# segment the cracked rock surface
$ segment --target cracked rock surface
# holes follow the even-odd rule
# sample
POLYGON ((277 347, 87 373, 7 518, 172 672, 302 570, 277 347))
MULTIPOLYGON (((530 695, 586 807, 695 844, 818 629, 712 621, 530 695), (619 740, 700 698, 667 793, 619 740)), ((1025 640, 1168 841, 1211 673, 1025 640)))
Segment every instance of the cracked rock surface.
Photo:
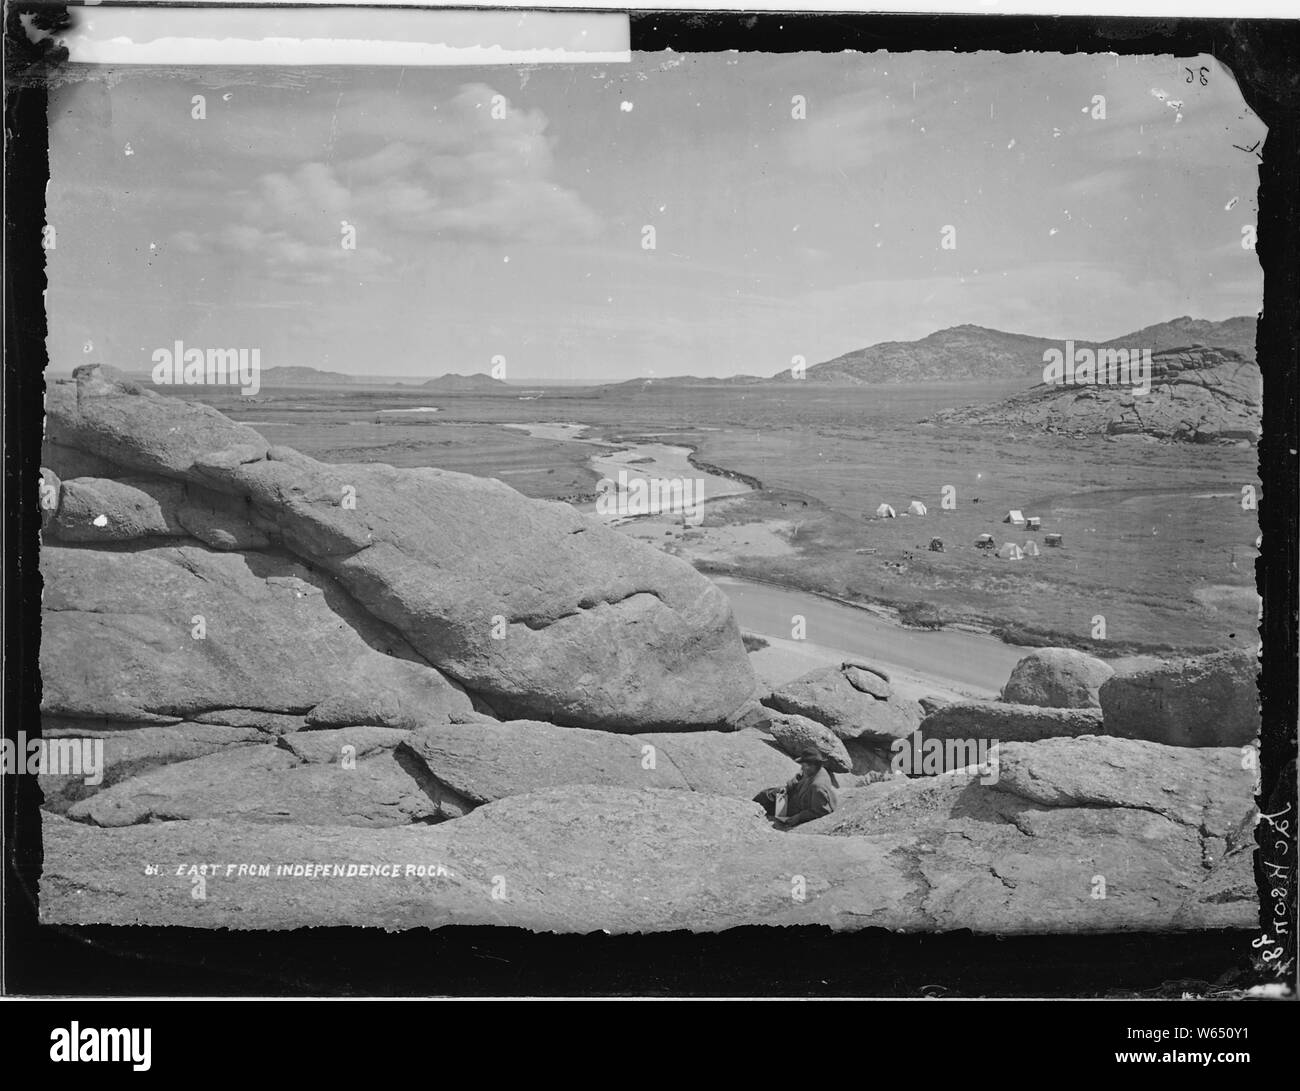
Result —
POLYGON ((1055 660, 1021 679, 1029 703, 967 702, 924 708, 870 663, 814 671, 763 697, 723 593, 686 564, 587 521, 565 505, 527 500, 500 483, 434 470, 324 464, 266 441, 211 409, 152 393, 94 365, 51 387, 42 479, 56 495, 43 526, 42 731, 49 740, 102 746, 102 779, 44 774, 42 921, 252 928, 352 925, 395 928, 494 923, 557 931, 713 930, 753 924, 1025 933, 1253 927, 1257 910, 1251 868, 1254 784, 1240 748, 1257 730, 1253 665, 1241 659, 1190 661, 1122 680, 1055 660), (813 743, 845 777, 837 812, 789 831, 774 828, 751 797, 795 775, 794 754, 813 743), (996 768, 907 779, 888 775, 890 744, 921 726, 927 741, 992 736, 1002 741, 996 768), (199 866, 207 891, 192 896, 199 866))

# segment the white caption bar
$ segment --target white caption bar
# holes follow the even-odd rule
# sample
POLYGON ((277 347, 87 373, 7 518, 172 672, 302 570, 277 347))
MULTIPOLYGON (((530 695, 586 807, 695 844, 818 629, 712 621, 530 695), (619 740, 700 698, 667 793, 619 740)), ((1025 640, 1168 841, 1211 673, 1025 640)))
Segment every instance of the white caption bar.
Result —
POLYGON ((75 26, 63 36, 72 62, 120 65, 247 65, 312 66, 335 65, 444 66, 599 63, 627 63, 630 59, 629 17, 623 13, 337 8, 238 9, 92 6, 72 9, 75 26))

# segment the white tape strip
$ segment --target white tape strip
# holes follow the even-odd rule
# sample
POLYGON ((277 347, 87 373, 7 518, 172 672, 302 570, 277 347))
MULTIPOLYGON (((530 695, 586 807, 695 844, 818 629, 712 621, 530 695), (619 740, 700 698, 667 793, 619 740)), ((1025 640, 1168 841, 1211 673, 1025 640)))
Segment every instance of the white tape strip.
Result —
POLYGON ((630 59, 629 18, 623 13, 337 8, 237 9, 93 6, 73 10, 77 25, 65 37, 72 62, 123 65, 247 65, 314 66, 331 65, 442 66, 599 63, 627 63, 630 59))

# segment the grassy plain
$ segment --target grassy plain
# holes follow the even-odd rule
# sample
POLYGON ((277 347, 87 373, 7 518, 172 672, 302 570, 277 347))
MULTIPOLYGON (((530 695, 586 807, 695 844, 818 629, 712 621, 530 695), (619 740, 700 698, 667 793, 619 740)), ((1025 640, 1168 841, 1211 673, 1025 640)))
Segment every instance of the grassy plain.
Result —
POLYGON ((1255 450, 1246 447, 1170 445, 1131 439, 1073 438, 977 427, 938 427, 917 422, 940 409, 1001 400, 1019 387, 1003 383, 891 387, 771 386, 641 387, 610 394, 578 388, 552 388, 533 401, 515 394, 452 395, 394 389, 264 389, 256 400, 223 393, 203 398, 276 441, 329 461, 379 461, 401 466, 428 465, 500 479, 529 496, 571 500, 591 495, 599 475, 588 466, 593 444, 531 437, 502 423, 579 422, 611 447, 645 440, 693 447, 699 460, 756 478, 762 489, 709 507, 702 527, 688 529, 654 516, 627 528, 706 570, 773 581, 790 587, 893 608, 911 625, 979 625, 1020 644, 1067 644, 1109 655, 1250 646, 1258 639, 1254 570, 1257 512, 1241 507, 1242 486, 1259 487, 1255 450), (1039 540, 1041 556, 1006 562, 973 545, 982 532, 1003 541, 1039 540), (440 411, 407 423, 378 421, 379 410, 436 404, 440 411), (904 513, 913 498, 924 502, 930 514, 886 520, 871 517, 881 501, 904 513), (1000 522, 1010 507, 1043 519, 1038 535, 1000 522), (1049 531, 1064 535, 1062 549, 1041 546, 1049 531), (945 543, 943 553, 928 550, 935 535, 945 543), (942 506, 948 486, 955 506, 942 506))

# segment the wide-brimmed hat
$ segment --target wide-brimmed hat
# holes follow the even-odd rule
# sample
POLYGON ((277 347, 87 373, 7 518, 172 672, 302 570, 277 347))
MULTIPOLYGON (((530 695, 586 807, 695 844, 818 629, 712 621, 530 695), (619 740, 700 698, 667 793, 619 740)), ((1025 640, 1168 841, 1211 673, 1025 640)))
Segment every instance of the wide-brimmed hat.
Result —
POLYGON ((825 765, 825 759, 820 750, 815 747, 810 746, 804 748, 800 753, 796 760, 800 763, 811 763, 819 765, 825 765))

